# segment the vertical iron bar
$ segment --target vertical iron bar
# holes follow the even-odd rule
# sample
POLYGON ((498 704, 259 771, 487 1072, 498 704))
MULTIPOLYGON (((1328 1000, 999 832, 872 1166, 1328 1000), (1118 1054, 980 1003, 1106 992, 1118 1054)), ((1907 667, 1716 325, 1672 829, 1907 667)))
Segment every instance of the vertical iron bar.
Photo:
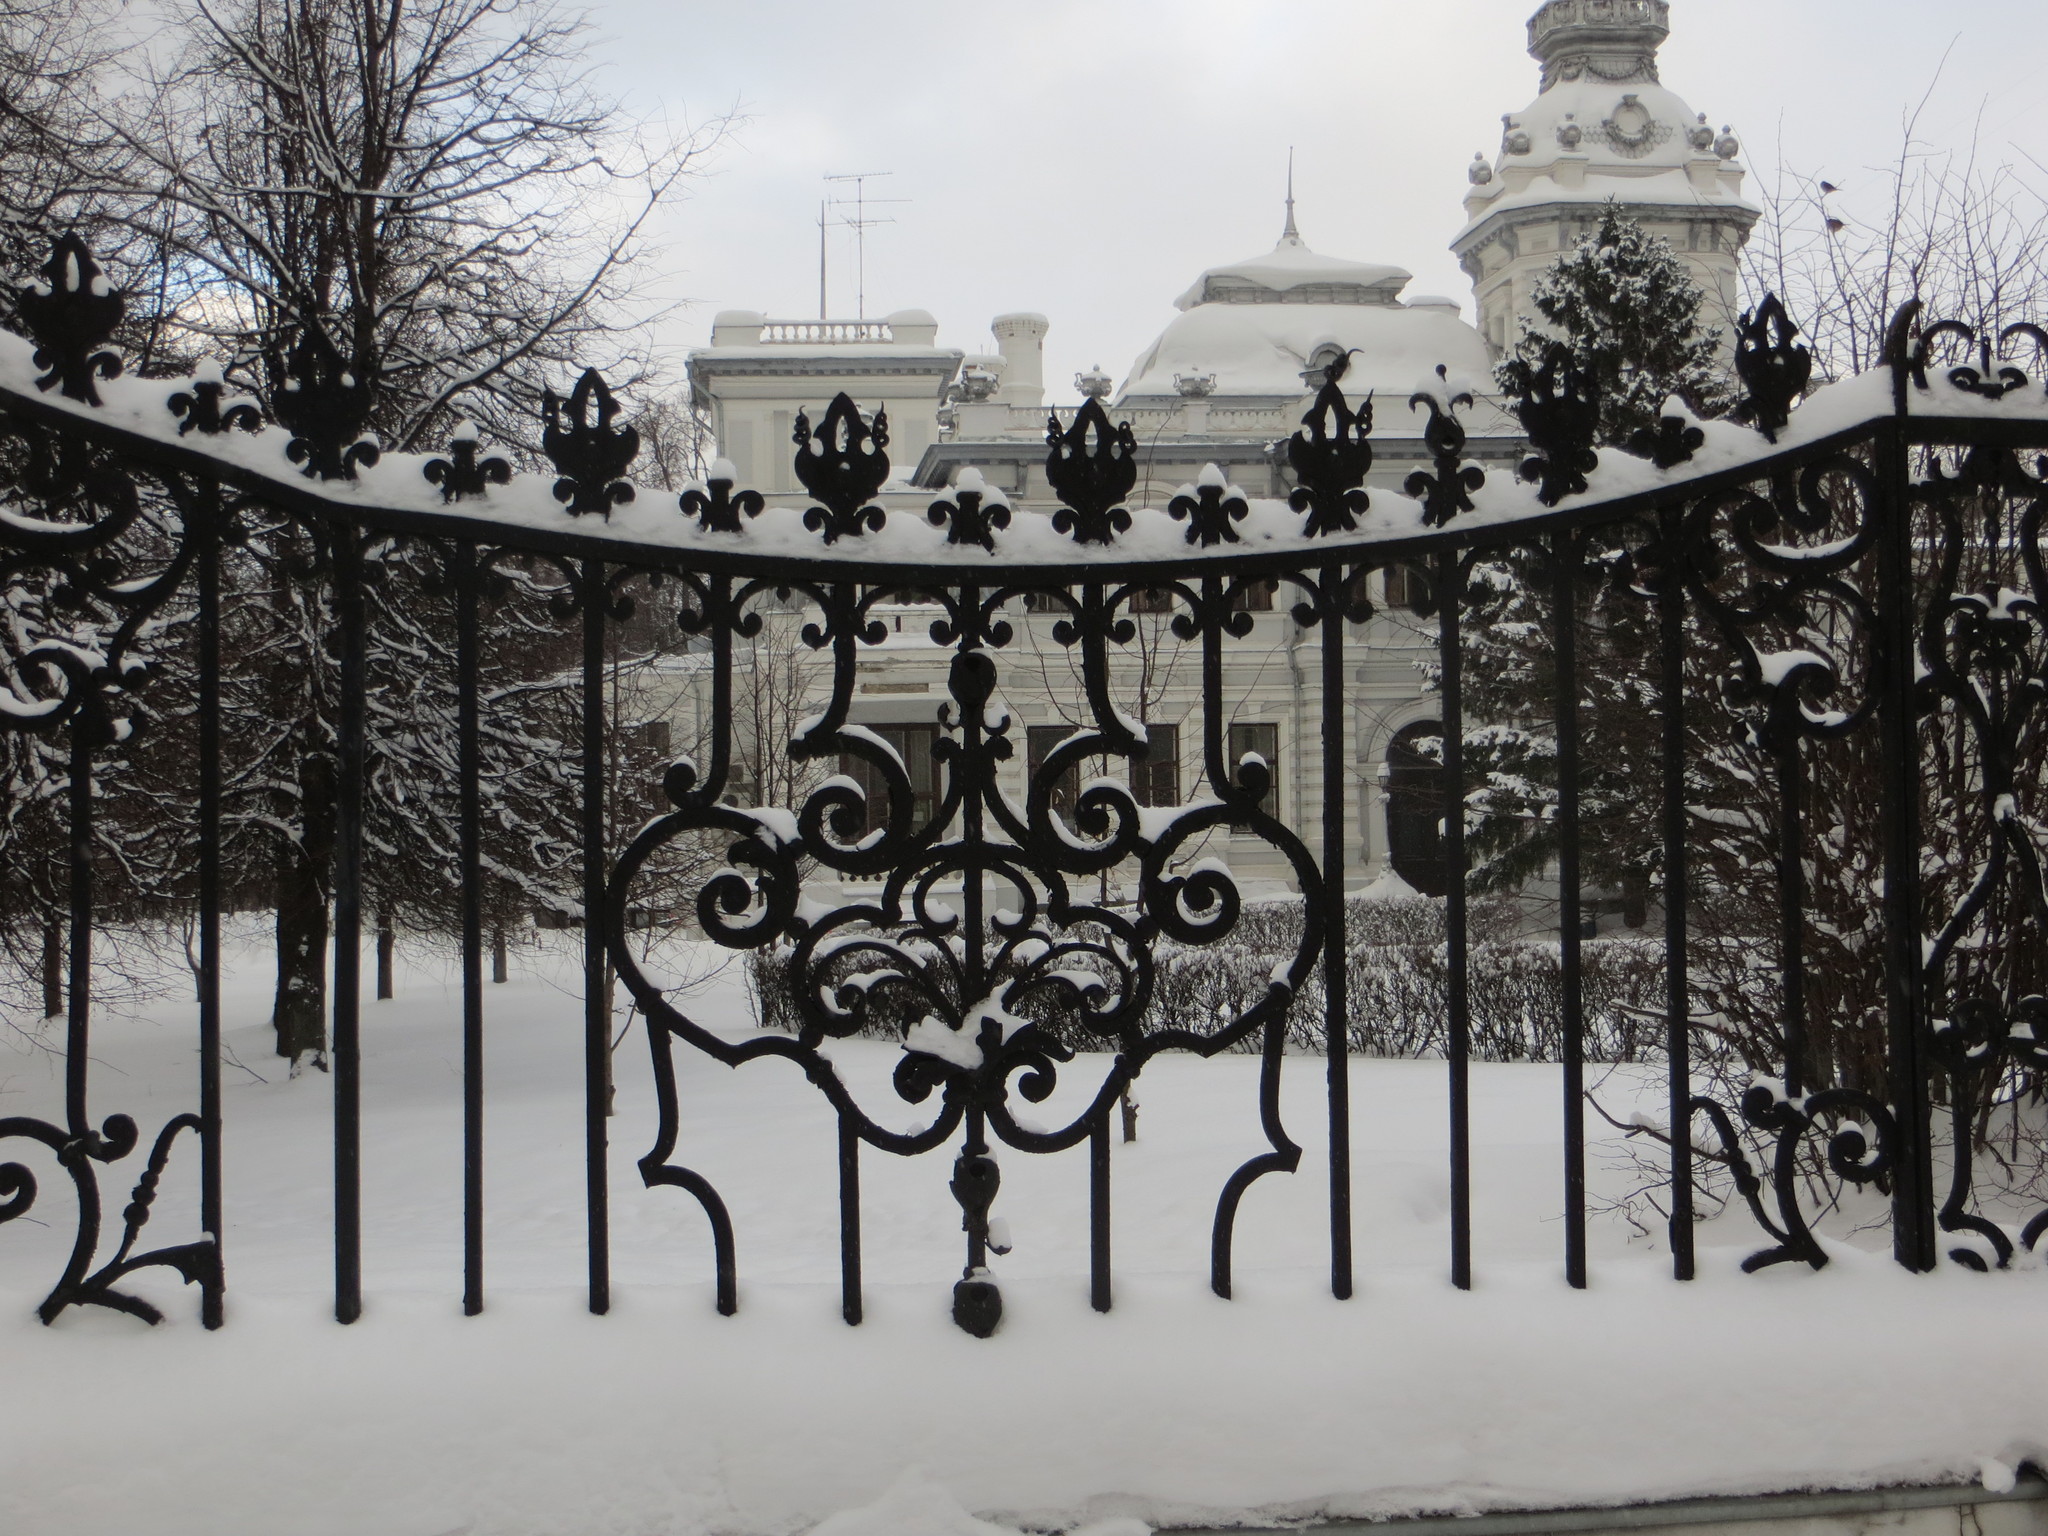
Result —
MULTIPOLYGON (((1323 897, 1327 925, 1324 951, 1331 1239, 1331 1289, 1338 1300, 1353 1295, 1353 1231, 1352 1227, 1347 972, 1345 733, 1344 642, 1346 591, 1341 566, 1323 569, 1322 663, 1323 897)), ((1103 1131, 1106 1163, 1106 1119, 1103 1131)))
POLYGON ((72 717, 68 785, 68 865, 69 937, 66 1044, 66 1104, 68 1128, 75 1138, 91 1134, 88 1103, 90 1003, 92 944, 92 773, 94 748, 108 730, 97 681, 85 684, 93 691, 72 717))
POLYGON ((1451 1277, 1455 1288, 1472 1288, 1471 1254, 1469 949, 1464 808, 1462 620, 1463 586, 1460 553, 1449 550, 1438 559, 1437 590, 1442 707, 1443 843, 1445 869, 1449 1031, 1447 1053, 1450 1129, 1451 1277))
POLYGON ((1925 969, 1921 915, 1920 754, 1916 689, 1916 618, 1908 449, 1900 429, 1891 425, 1878 437, 1878 514, 1883 520, 1878 572, 1884 695, 1882 705, 1885 967, 1889 1092, 1900 1142, 1894 1175, 1893 1216, 1895 1259, 1907 1269, 1932 1270, 1937 1260, 1938 1236, 1934 1205, 1928 1067, 1923 1036, 1925 969))
POLYGON ((1662 784, 1668 1091, 1668 1124, 1670 1128, 1670 1200, 1669 1237, 1675 1279, 1695 1278, 1693 1173, 1690 1137, 1691 1108, 1687 904, 1688 885, 1684 691, 1684 590, 1678 569, 1681 516, 1675 507, 1663 514, 1661 536, 1668 554, 1658 598, 1661 648, 1662 784))
POLYGON ((1581 873, 1579 771, 1580 746, 1576 617, 1577 579, 1581 551, 1577 535, 1560 533, 1552 550, 1554 558, 1559 834, 1560 931, 1563 1001, 1562 1037, 1564 1109, 1566 1274, 1569 1285, 1583 1289, 1587 1283, 1584 1115, 1581 873))
POLYGON ((351 523, 332 524, 335 602, 340 638, 338 729, 339 760, 334 884, 333 1031, 335 1178, 336 1316, 342 1323, 353 1323, 361 1314, 360 966, 362 849, 366 746, 366 639, 359 532, 351 523))
POLYGON ((1784 1046, 1784 1087, 1787 1097, 1796 1100, 1809 1088, 1810 1076, 1804 989, 1803 929, 1806 889, 1804 866, 1801 792, 1803 767, 1799 738, 1787 727, 1784 739, 1777 744, 1777 771, 1779 795, 1779 882, 1781 946, 1782 1027, 1784 1046))
POLYGON ((461 869, 461 947, 463 1056, 464 1267, 463 1310, 472 1317, 483 1311, 483 1178, 484 1146, 482 940, 480 848, 479 633, 478 615, 480 576, 475 545, 464 540, 455 547, 457 582, 459 850, 461 869))
POLYGON ((222 1105, 221 1101, 220 924, 221 872, 220 605, 221 511, 217 486, 206 489, 197 566, 198 598, 198 847, 201 1225, 215 1249, 214 1281, 202 1294, 202 1322, 211 1330, 223 1323, 222 1105))
POLYGON ((838 1116, 839 1139, 840 1231, 842 1277, 842 1314, 848 1325, 859 1325, 863 1316, 863 1300, 859 1163, 859 1137, 851 1119, 843 1112, 838 1116))
POLYGON ((583 644, 582 671, 582 827, 586 1112, 586 1182, 589 1310, 598 1315, 609 1310, 608 1140, 610 1016, 605 997, 605 845, 603 727, 604 630, 606 598, 603 562, 585 559, 577 576, 582 590, 583 644))
POLYGON ((1091 1306, 1098 1312, 1110 1312, 1112 1303, 1111 1245, 1111 1146, 1110 1129, 1111 1101, 1106 1100, 1090 1134, 1090 1230, 1091 1306))

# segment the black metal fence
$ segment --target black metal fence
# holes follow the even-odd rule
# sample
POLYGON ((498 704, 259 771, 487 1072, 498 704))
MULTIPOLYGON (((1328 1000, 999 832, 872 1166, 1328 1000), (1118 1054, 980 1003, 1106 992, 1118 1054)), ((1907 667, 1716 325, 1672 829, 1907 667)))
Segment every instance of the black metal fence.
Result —
MULTIPOLYGON (((658 506, 624 479, 636 440, 594 373, 549 398, 546 495, 469 438, 439 457, 384 459, 360 434, 374 381, 308 341, 262 411, 217 380, 125 381, 104 345, 121 314, 87 252, 67 240, 20 307, 35 340, 0 337, 0 729, 39 733, 67 753, 68 984, 64 1121, 0 1119, 0 1137, 39 1141, 71 1181, 77 1237, 43 1318, 84 1303, 156 1318, 126 1275, 163 1264, 198 1284, 209 1326, 221 1321, 222 561, 253 516, 303 533, 334 619, 331 997, 336 1316, 360 1315, 361 971, 367 778, 377 749, 367 589, 396 540, 430 552, 453 615, 454 902, 463 961, 466 1304, 483 1307, 484 612, 515 567, 554 598, 575 728, 574 875, 583 912, 589 1305, 609 1307, 606 1097, 614 970, 645 1020, 660 1134, 641 1175, 687 1192, 710 1218, 719 1309, 736 1307, 739 1235, 718 1189, 677 1160, 679 1047, 737 1067, 767 1055, 797 1062, 838 1122, 843 1312, 860 1320, 864 1155, 951 1151, 966 1252, 953 1315, 973 1333, 998 1326, 1001 1292, 988 1271, 999 1149, 1086 1150, 1093 1305, 1111 1304, 1112 1114, 1153 1055, 1255 1048, 1266 1145, 1217 1194, 1211 1283, 1229 1296, 1239 1202, 1259 1178, 1297 1172, 1279 1074, 1293 1009, 1315 979, 1327 1067, 1330 1283, 1353 1291, 1348 1082, 1348 663, 1394 570, 1436 631, 1446 804, 1475 805, 1468 704, 1476 570, 1511 570, 1539 614, 1555 784, 1535 816, 1558 895, 1566 1274, 1587 1281, 1584 864, 1622 834, 1652 874, 1664 953, 1669 1237, 1677 1277, 1692 1275, 1695 1183, 1707 1171, 1731 1180, 1769 1236, 1750 1263, 1826 1262, 1807 1203, 1833 1182, 1888 1192, 1899 1263, 1986 1265, 2033 1246, 2048 1216, 2000 1222, 1976 1183, 1987 1126, 2021 1118, 2048 1063, 2043 502, 2048 498, 2048 396, 1993 347, 2048 343, 2030 327, 1984 341, 1899 315, 1880 373, 1807 394, 1808 356, 1774 301, 1740 333, 1742 402, 1730 421, 1669 418, 1627 451, 1595 450, 1596 403, 1562 357, 1518 406, 1531 453, 1510 485, 1463 460, 1458 400, 1421 394, 1434 461, 1400 496, 1364 489, 1370 415, 1322 388, 1288 452, 1292 501, 1255 505, 1206 481, 1156 511, 1130 508, 1135 442, 1092 400, 1050 423, 1047 469, 1064 509, 1051 519, 964 489, 912 527, 876 503, 888 473, 886 423, 844 399, 798 423, 804 511, 716 479, 658 506), (143 1146, 130 1118, 94 1119, 95 765, 126 749, 122 700, 162 680, 142 667, 151 624, 174 601, 196 603, 189 667, 200 1030, 197 1110, 171 1119, 151 1141, 115 1235, 102 1183, 143 1146), (697 659, 709 736, 660 779, 665 809, 614 847, 606 635, 632 618, 623 594, 659 581, 679 646, 697 659), (1324 787, 1312 827, 1275 812, 1273 765, 1232 750, 1222 678, 1273 584, 1318 649, 1317 732, 1324 787), (1227 942, 1244 915, 1229 867, 1198 851, 1221 834, 1258 844, 1301 894, 1290 946, 1261 992, 1226 1018, 1162 1020, 1151 1007, 1163 947, 1227 942), (703 934, 740 950, 779 946, 789 1029, 736 1041, 692 1016, 643 971, 628 928, 675 867, 703 934), (844 770, 765 808, 732 803, 742 765, 730 726, 764 603, 802 614, 823 706, 780 749, 788 760, 844 770), (876 607, 916 597, 948 663, 944 701, 923 764, 852 718, 860 657, 886 638, 876 607), (1103 777, 1080 783, 1086 764, 1144 762, 1149 732, 1117 701, 1119 669, 1155 615, 1192 663, 1194 706, 1179 739, 1193 749, 1199 787, 1184 799, 1103 777), (1036 622, 1078 678, 1084 721, 1028 762, 999 701, 1021 625, 1036 622), (822 1048, 895 1018, 905 1027, 893 1090, 935 1104, 919 1132, 892 1132, 863 1110, 822 1048), (191 1131, 202 1181, 201 1233, 144 1248, 158 1178, 191 1131), (1707 871, 1719 828, 1741 820, 1773 850, 1762 907, 1707 871), (1741 1042, 1701 1004, 1708 947, 1747 966, 1738 989, 1758 1018, 1741 1042), (1643 737, 1589 813, 1589 730, 1609 742, 1616 698, 1643 737), (1017 1106, 1043 1103, 1063 1070, 1096 1072, 1085 1102, 1064 1124, 1033 1126, 1017 1106), (1762 1071, 1725 1101, 1696 1091, 1703 1051, 1762 1071), (1751 788, 1744 808, 1716 800, 1700 741, 1751 788), (1846 912, 1814 884, 1866 858, 1846 912), (1817 944, 1865 958, 1852 977, 1816 970, 1817 944), (857 893, 825 907, 803 897, 822 876, 857 893), (716 845, 709 862, 662 861, 681 847, 716 845)), ((1445 1051, 1450 1082, 1451 1279, 1472 1284, 1469 819, 1442 825, 1445 1051)), ((0 1163, 0 1223, 49 1201, 26 1164, 0 1163)))

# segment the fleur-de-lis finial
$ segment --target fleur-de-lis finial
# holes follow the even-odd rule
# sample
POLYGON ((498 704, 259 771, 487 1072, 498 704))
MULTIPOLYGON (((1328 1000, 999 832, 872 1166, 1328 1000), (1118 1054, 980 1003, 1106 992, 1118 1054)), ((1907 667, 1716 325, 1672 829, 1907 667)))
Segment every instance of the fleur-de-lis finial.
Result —
POLYGON ((1404 482, 1405 494, 1423 501, 1426 526, 1441 527, 1457 514, 1475 510, 1470 496, 1485 484, 1485 473, 1479 466, 1462 462, 1467 435, 1455 412, 1475 403, 1470 389, 1451 384, 1446 365, 1438 364, 1434 381, 1425 379, 1409 398, 1409 407, 1426 406, 1430 415, 1422 436, 1433 457, 1433 471, 1416 470, 1404 482))
POLYGON ((181 436, 194 429, 207 436, 218 435, 234 428, 254 433, 261 428, 261 412, 252 401, 240 400, 223 408, 226 386, 219 364, 206 359, 195 370, 190 389, 170 395, 166 405, 172 414, 182 418, 178 429, 181 436))
POLYGON ((612 507, 632 502, 635 488, 622 477, 640 449, 637 430, 613 425, 622 408, 596 369, 590 368, 580 376, 565 405, 551 390, 543 390, 543 450, 559 473, 552 493, 573 517, 593 513, 608 517, 612 507))
POLYGON ((320 331, 308 326, 300 331, 288 354, 268 356, 271 415, 292 434, 286 453, 293 463, 303 463, 308 474, 324 480, 353 479, 358 466, 375 464, 380 456, 377 444, 364 435, 375 401, 375 364, 367 361, 347 362, 320 331))
POLYGON ((474 424, 465 421, 458 424, 451 435, 447 458, 435 458, 423 466, 422 473, 427 482, 440 486, 445 502, 485 494, 487 484, 509 484, 511 472, 509 462, 499 457, 479 458, 480 439, 474 424))
POLYGON ((822 533, 828 545, 844 535, 856 536, 883 528, 887 514, 871 500, 888 480, 891 464, 885 451, 889 438, 886 410, 877 409, 872 424, 864 421, 851 398, 842 392, 833 399, 819 428, 814 432, 804 411, 798 412, 793 438, 797 448, 794 468, 801 484, 819 504, 805 511, 804 526, 822 533))
POLYGON ((1705 433, 1684 408, 1683 403, 1674 397, 1666 406, 1654 429, 1646 427, 1636 429, 1630 438, 1629 451, 1636 456, 1648 459, 1660 469, 1669 469, 1690 461, 1694 454, 1705 442, 1705 433))
POLYGON ((741 517, 757 517, 766 505, 762 496, 752 489, 734 490, 738 477, 736 468, 730 460, 722 457, 714 460, 701 487, 693 485, 680 494, 679 505, 685 514, 696 517, 705 532, 738 533, 742 528, 741 517))
POLYGON ((1741 314, 1737 332, 1735 367, 1746 393, 1731 413, 1734 419, 1756 426, 1769 442, 1776 443, 1778 434, 1789 422, 1791 407, 1802 397, 1812 374, 1812 355, 1806 346, 1793 343, 1800 331, 1775 293, 1767 293, 1755 310, 1741 314))
POLYGON ((946 527, 948 544, 973 544, 993 552, 995 532, 1007 528, 1011 521, 1011 509, 1001 493, 989 487, 979 469, 969 466, 959 470, 949 493, 935 500, 927 511, 932 525, 946 527))
POLYGON ((1202 470, 1190 496, 1185 489, 1168 503, 1167 511, 1173 519, 1188 521, 1186 541, 1206 548, 1225 542, 1238 542, 1238 535, 1232 524, 1243 521, 1248 514, 1248 504, 1242 493, 1229 484, 1220 467, 1209 463, 1202 470))
POLYGON ((1550 507, 1589 488, 1587 476, 1599 463, 1594 447, 1599 427, 1599 401, 1596 381, 1579 367, 1569 348, 1555 343, 1546 349, 1541 367, 1526 375, 1526 385, 1516 410, 1534 452, 1520 465, 1522 479, 1538 484, 1538 499, 1550 507))
POLYGON ((1056 414, 1048 418, 1046 476, 1063 507, 1054 514, 1053 527, 1062 534, 1071 533, 1077 542, 1108 544, 1132 523, 1122 504, 1137 481, 1136 439, 1128 422, 1113 427, 1098 398, 1090 395, 1077 411, 1070 426, 1063 429, 1056 414))
POLYGON ((93 405, 101 404, 95 380, 116 378, 122 368, 118 354, 105 347, 125 312, 125 296, 111 287, 83 240, 69 231, 56 240, 49 261, 41 268, 42 280, 21 288, 16 302, 23 322, 36 344, 32 362, 47 371, 34 382, 45 392, 55 385, 65 397, 93 405))
POLYGON ((1349 364, 1347 353, 1328 364, 1323 383, 1312 406, 1287 444, 1288 459, 1298 482, 1288 501, 1292 510, 1308 513, 1302 532, 1308 537, 1356 530, 1358 517, 1369 509, 1369 497, 1363 486, 1375 458, 1368 437, 1373 425, 1373 407, 1370 395, 1355 413, 1350 407, 1340 384, 1349 364))

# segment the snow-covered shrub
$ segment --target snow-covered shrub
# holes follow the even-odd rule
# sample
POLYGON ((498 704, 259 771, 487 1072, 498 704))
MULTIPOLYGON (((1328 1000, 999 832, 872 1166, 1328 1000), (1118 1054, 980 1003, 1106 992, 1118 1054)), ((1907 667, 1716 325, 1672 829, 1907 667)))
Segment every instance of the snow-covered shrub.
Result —
MULTIPOLYGON (((1347 910, 1347 1009, 1349 1049, 1358 1054, 1385 1057, 1439 1057, 1448 1050, 1448 962, 1441 903, 1420 897, 1401 901, 1351 901, 1347 910)), ((1507 903, 1475 903, 1468 973, 1472 1056, 1481 1061, 1557 1061, 1562 1047, 1562 961, 1557 940, 1522 936, 1507 903)), ((1276 969, 1285 967, 1298 948, 1304 909, 1297 901, 1249 904, 1226 940, 1197 947, 1161 941, 1154 950, 1155 978, 1146 1027, 1212 1030, 1241 1017, 1265 997, 1276 969)), ((1614 1062, 1654 1059, 1661 1053, 1662 951, 1653 941, 1633 935, 1593 938, 1582 946, 1587 1059, 1614 1062)), ((800 1026, 787 949, 775 946, 752 955, 749 975, 763 1027, 793 1032, 800 1026)), ((1289 1048, 1314 1054, 1325 1049, 1323 970, 1319 959, 1294 1001, 1288 1026, 1289 1048)), ((896 1039, 926 1011, 894 992, 872 993, 863 1034, 896 1039)), ((1101 1044, 1077 1033, 1067 1043, 1084 1049, 1101 1044)), ((1057 1014, 1048 1008, 1043 1021, 1061 1033, 1057 1014)))

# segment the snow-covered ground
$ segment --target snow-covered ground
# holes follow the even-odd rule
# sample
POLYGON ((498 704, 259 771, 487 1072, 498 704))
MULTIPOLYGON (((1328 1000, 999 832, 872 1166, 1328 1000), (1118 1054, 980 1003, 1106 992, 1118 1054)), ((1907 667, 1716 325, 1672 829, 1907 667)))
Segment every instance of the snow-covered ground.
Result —
MULTIPOLYGON (((487 1311, 461 1317, 458 989, 437 961, 408 966, 396 1001, 365 1007, 365 1317, 349 1329, 331 1322, 329 1079, 286 1080, 268 1048, 261 949, 247 950, 228 987, 226 1116, 228 1327, 208 1335, 174 1276, 151 1270, 133 1282, 170 1314, 158 1330, 88 1309, 42 1329, 31 1316, 70 1238, 62 1176, 19 1140, 0 1154, 37 1166, 41 1205, 0 1233, 0 1530, 12 1536, 443 1536, 780 1536, 896 1489, 860 1529, 954 1500, 989 1520, 1043 1528, 1130 1515, 1158 1524, 1490 1508, 1982 1475, 2048 1450, 2048 1276, 1904 1275, 1880 1255, 1842 1243, 1829 1270, 1735 1271, 1759 1238, 1743 1216, 1704 1229, 1700 1281, 1671 1282, 1665 1252, 1611 1215, 1595 1221, 1591 1289, 1575 1294, 1562 1281, 1559 1075, 1554 1067, 1474 1067, 1476 1290, 1449 1287, 1444 1067, 1431 1061, 1353 1063, 1358 1296, 1338 1303, 1327 1292, 1322 1061, 1289 1060, 1284 1105, 1303 1171, 1259 1181, 1239 1217, 1235 1302, 1206 1290, 1207 1239, 1217 1191, 1230 1169, 1259 1149, 1252 1058, 1157 1060, 1141 1079, 1140 1141, 1115 1148, 1116 1309, 1104 1318, 1086 1305, 1086 1156, 1000 1153, 1014 1253, 996 1262, 1007 1313, 995 1339, 967 1338, 946 1313, 963 1248, 946 1156, 862 1159, 868 1320, 854 1329, 838 1320, 834 1126, 821 1098, 784 1062, 727 1071, 682 1050, 683 1160, 718 1184, 735 1216, 741 1288, 737 1318, 713 1311, 707 1225, 686 1193, 642 1190, 633 1162, 652 1141, 652 1098, 643 1039, 621 1046, 613 1143, 614 1311, 600 1319, 583 1311, 581 1011, 567 954, 518 953, 512 984, 488 988, 487 1311)), ((94 1114, 133 1113, 147 1134, 194 1101, 194 1008, 176 1000, 102 1018, 95 1033, 94 1114)), ((60 1063, 15 1039, 0 1057, 0 1114, 56 1114, 60 1063)), ((192 1146, 175 1158, 149 1237, 172 1242, 196 1232, 192 1146)), ((833 1053, 870 1104, 886 1105, 893 1047, 852 1041, 833 1053)), ((693 1008, 738 1032, 751 1026, 738 964, 705 980, 693 1008)), ((1633 1172, 1612 1138, 1593 1147, 1596 1205, 1627 1187, 1633 1172)), ((1662 1091, 1647 1072, 1606 1082, 1602 1101, 1621 1118, 1662 1091)))

